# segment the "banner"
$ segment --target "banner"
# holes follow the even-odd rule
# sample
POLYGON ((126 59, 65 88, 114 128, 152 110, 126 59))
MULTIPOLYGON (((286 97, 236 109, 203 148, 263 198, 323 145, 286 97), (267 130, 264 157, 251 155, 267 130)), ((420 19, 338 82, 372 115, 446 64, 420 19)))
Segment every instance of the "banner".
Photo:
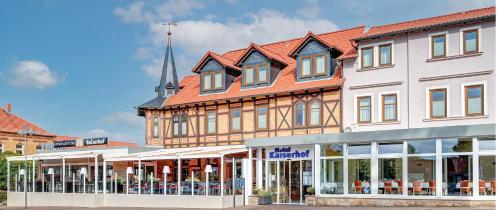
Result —
POLYGON ((69 147, 75 147, 76 145, 76 140, 65 140, 61 141, 55 141, 54 144, 54 148, 69 147))
POLYGON ((104 145, 108 144, 108 137, 97 137, 99 138, 95 138, 83 139, 85 147, 86 146, 100 145, 104 145))

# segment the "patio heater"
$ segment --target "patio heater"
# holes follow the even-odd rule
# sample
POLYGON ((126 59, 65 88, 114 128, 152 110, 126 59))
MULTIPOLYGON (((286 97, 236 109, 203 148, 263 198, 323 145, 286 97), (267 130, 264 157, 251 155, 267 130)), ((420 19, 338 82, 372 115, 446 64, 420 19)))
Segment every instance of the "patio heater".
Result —
POLYGON ((166 195, 167 187, 167 174, 171 173, 170 172, 170 169, 168 165, 163 167, 164 181, 164 195, 166 195))
POLYGON ((80 175, 83 175, 83 193, 86 194, 86 180, 87 168, 83 167, 80 170, 80 175))
POLYGON ((133 168, 131 167, 127 167, 126 174, 127 178, 126 179, 126 194, 129 194, 129 175, 132 174, 133 174, 133 168))
POLYGON ((49 168, 48 171, 47 175, 48 174, 51 175, 51 190, 53 194, 55 191, 54 175, 54 170, 53 168, 49 168))
POLYGON ((212 173, 213 171, 212 166, 210 165, 206 165, 205 169, 206 177, 205 176, 206 181, 205 186, 206 196, 210 195, 209 194, 209 173, 212 173))

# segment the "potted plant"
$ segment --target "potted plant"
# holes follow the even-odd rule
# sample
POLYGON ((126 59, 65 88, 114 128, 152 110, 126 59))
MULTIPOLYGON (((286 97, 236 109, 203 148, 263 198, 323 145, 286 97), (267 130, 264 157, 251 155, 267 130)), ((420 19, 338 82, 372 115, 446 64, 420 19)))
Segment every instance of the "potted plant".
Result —
POLYGON ((311 206, 315 205, 315 188, 311 186, 306 189, 305 202, 307 206, 311 206))
POLYGON ((248 197, 249 201, 248 200, 249 205, 264 205, 271 204, 272 200, 272 192, 267 190, 258 189, 254 188, 252 191, 252 195, 251 195, 248 197))

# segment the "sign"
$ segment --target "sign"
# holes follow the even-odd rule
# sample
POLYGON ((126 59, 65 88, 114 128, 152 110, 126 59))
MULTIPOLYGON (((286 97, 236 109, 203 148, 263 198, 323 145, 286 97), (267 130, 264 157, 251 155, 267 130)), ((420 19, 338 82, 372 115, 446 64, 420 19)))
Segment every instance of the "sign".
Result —
POLYGON ((269 152, 267 158, 270 159, 310 159, 311 155, 310 149, 308 148, 296 148, 292 147, 288 146, 290 147, 278 147, 265 149, 269 152))
POLYGON ((60 141, 55 141, 54 144, 54 148, 69 147, 75 147, 76 145, 76 140, 64 140, 60 141))
POLYGON ((84 143, 85 146, 102 145, 104 145, 108 143, 108 138, 106 137, 97 137, 99 138, 95 138, 83 139, 84 143))

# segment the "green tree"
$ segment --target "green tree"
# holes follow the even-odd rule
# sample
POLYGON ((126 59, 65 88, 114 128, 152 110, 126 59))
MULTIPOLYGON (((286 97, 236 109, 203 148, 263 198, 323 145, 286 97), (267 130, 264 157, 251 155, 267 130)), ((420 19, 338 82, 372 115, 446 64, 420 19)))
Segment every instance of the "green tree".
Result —
MULTIPOLYGON (((15 156, 19 156, 20 155, 10 151, 7 151, 0 154, 0 190, 6 190, 7 188, 7 157, 15 156)), ((10 163, 10 164, 11 184, 13 181, 12 177, 13 177, 18 173, 19 167, 24 167, 24 163, 21 161, 14 161, 10 163)))

